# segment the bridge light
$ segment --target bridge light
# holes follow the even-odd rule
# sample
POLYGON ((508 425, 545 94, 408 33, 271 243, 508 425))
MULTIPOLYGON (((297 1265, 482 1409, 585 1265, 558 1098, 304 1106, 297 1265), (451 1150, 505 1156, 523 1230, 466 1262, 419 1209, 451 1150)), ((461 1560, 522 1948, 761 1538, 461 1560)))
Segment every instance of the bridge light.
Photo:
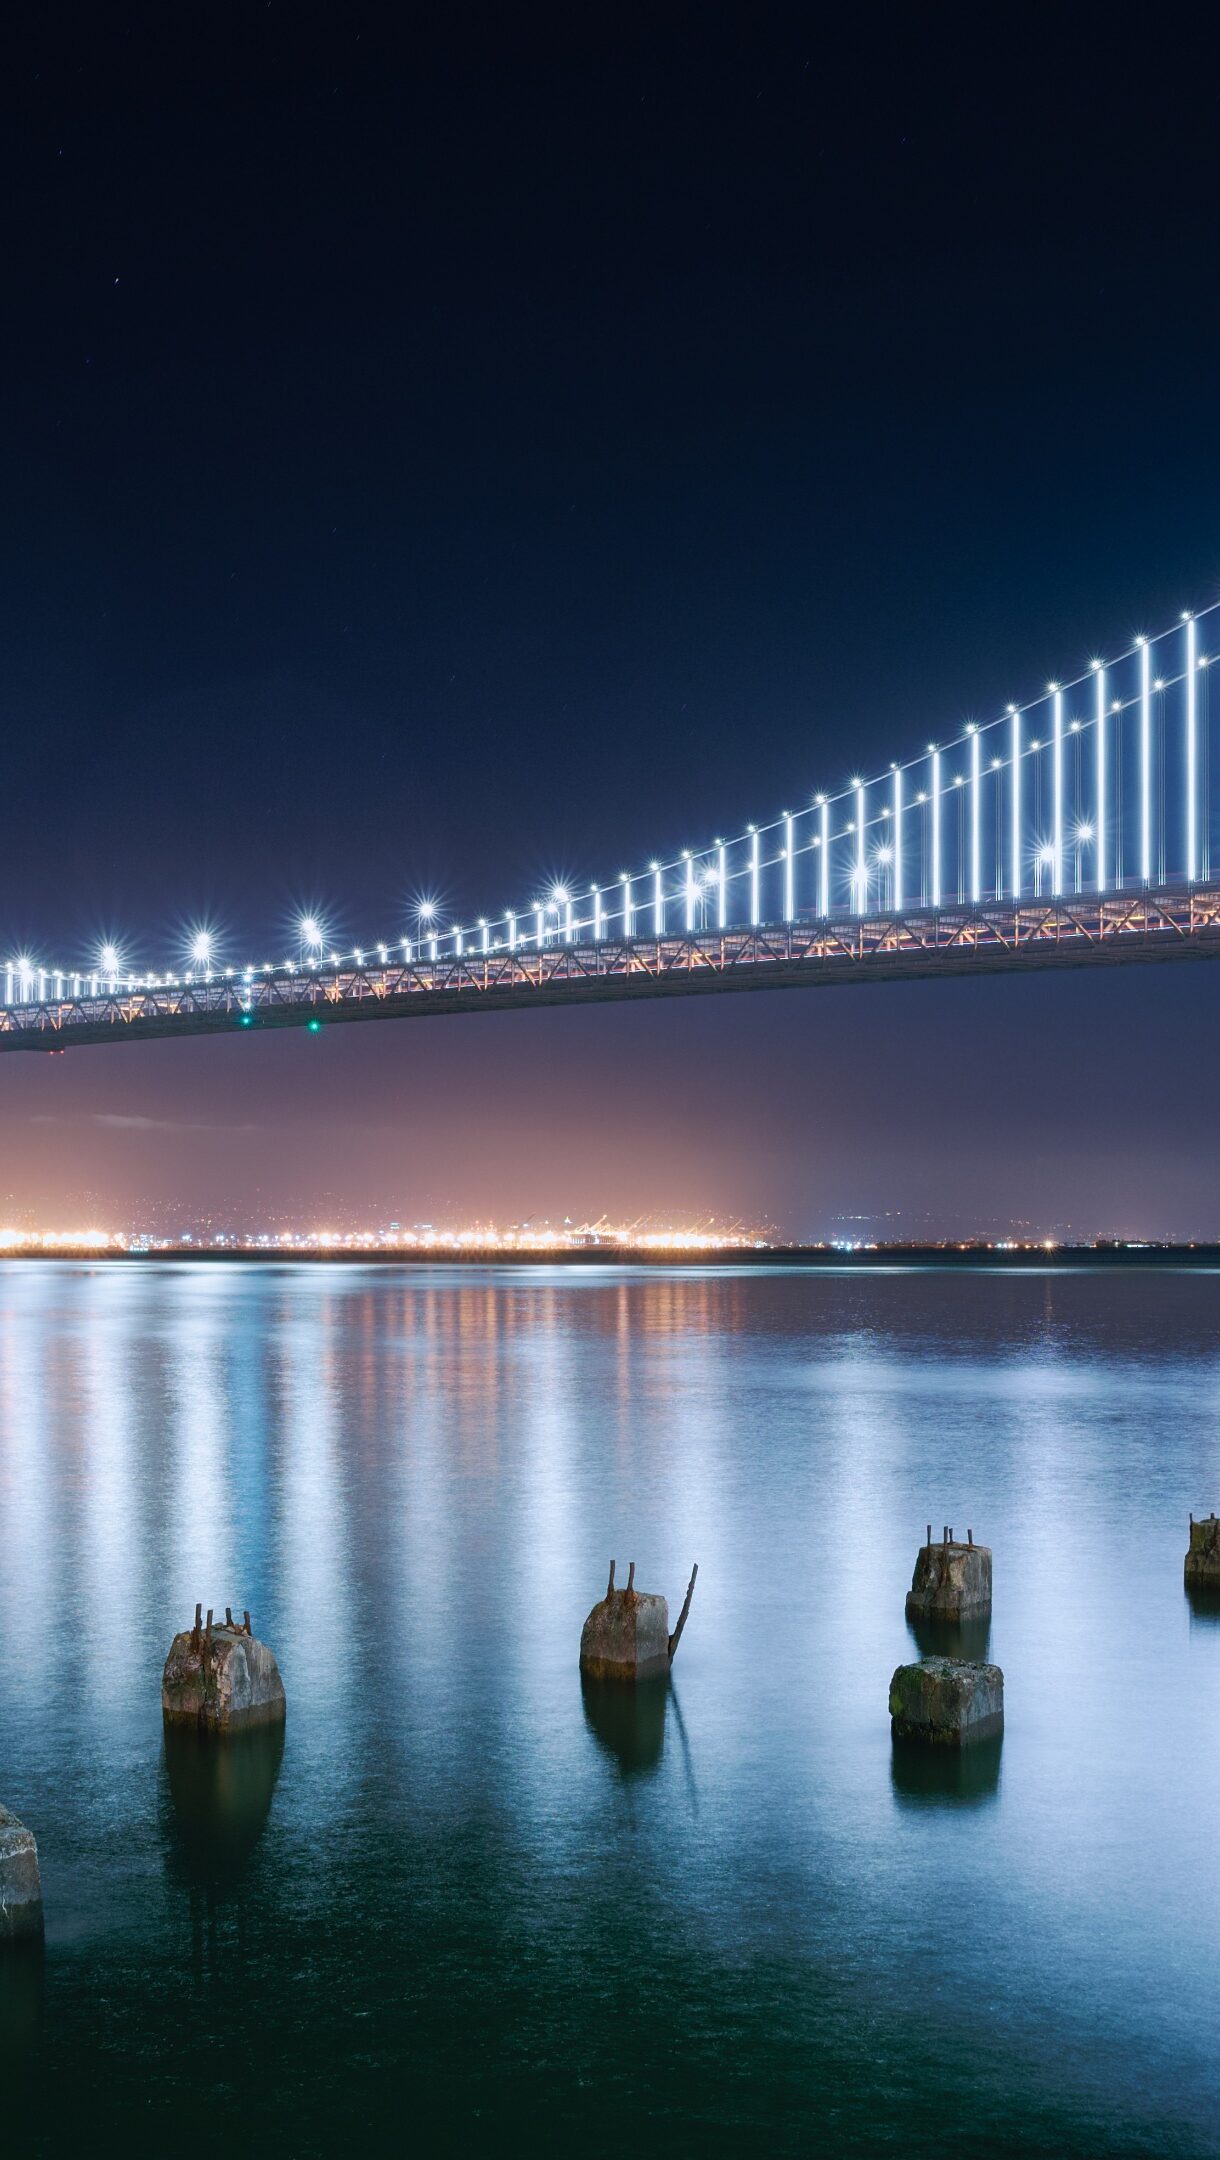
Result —
POLYGON ((857 814, 857 847, 855 881, 856 885, 856 912, 862 915, 866 912, 868 891, 866 844, 866 810, 864 781, 858 777, 853 783, 855 789, 857 814))
POLYGON ((980 812, 981 790, 980 759, 980 739, 977 727, 970 725, 971 789, 970 799, 971 861, 970 881, 972 903, 978 905, 981 899, 981 821, 980 812))
POLYGON ((633 935, 633 905, 632 882, 628 873, 621 873, 619 881, 623 891, 623 930, 624 938, 630 940, 633 935))
POLYGON ((1094 662, 1095 676, 1096 774, 1095 805, 1098 845, 1095 866, 1097 892, 1104 892, 1106 888, 1106 819, 1107 815, 1106 684, 1105 670, 1099 662, 1094 662))
POLYGON ((824 920, 829 915, 829 805, 825 793, 818 796, 819 818, 819 828, 818 839, 821 851, 819 866, 819 911, 824 920))
POLYGON ((1150 885, 1152 877, 1151 745, 1150 653, 1147 639, 1143 637, 1136 639, 1140 657, 1140 728, 1139 747, 1140 769, 1140 871, 1142 883, 1150 885))
POLYGON ((196 965, 208 968, 211 962, 212 942, 210 936, 205 932, 199 932, 192 941, 191 958, 196 965))
POLYGON ((795 876, 794 821, 792 815, 785 811, 784 816, 786 843, 783 851, 785 919, 790 923, 795 919, 795 876))
POLYGON ((1052 885, 1053 892, 1057 897, 1062 890, 1063 794, 1063 765, 1062 754, 1063 708, 1062 693, 1056 686, 1053 691, 1052 713, 1053 719, 1052 764, 1052 842, 1053 852, 1052 885))
POLYGON ((1196 646, 1197 630, 1193 615, 1184 610, 1183 619, 1186 629, 1186 656, 1184 673, 1186 705, 1186 873, 1188 882, 1193 883, 1198 875, 1197 822, 1198 818, 1197 757, 1197 683, 1196 646))
POLYGON ((101 974, 114 978, 121 972, 121 957, 114 943, 108 943, 102 946, 99 958, 101 974))
POLYGON ((931 752, 931 902, 933 909, 939 909, 941 905, 941 806, 940 753, 933 745, 931 752))
POLYGON ((322 1023, 318 1018, 311 1018, 307 1023, 307 1030, 315 1034, 320 1032, 322 1023))

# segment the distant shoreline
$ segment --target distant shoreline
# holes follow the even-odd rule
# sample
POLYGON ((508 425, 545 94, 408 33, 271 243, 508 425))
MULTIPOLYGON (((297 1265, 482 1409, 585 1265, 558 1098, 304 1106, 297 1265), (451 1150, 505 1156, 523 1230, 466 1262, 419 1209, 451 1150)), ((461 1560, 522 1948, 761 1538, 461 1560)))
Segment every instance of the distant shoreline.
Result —
POLYGON ((427 1251, 292 1251, 203 1248, 186 1245, 146 1250, 98 1251, 83 1247, 13 1249, 0 1256, 4 1261, 106 1266, 189 1262, 233 1266, 371 1266, 426 1270, 452 1267, 478 1269, 637 1268, 663 1272, 679 1270, 818 1269, 833 1272, 905 1268, 1000 1272, 1169 1269, 1220 1270, 1220 1243, 1204 1245, 1062 1246, 1007 1251, 966 1246, 892 1245, 849 1251, 793 1246, 682 1253, 591 1247, 543 1252, 427 1251))

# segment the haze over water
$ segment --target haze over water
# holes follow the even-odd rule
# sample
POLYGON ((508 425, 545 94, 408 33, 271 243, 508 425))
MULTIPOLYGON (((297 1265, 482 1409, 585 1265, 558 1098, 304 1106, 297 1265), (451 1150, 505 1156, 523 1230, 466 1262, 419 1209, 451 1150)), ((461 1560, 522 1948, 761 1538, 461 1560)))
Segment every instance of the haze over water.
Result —
POLYGON ((48 1922, 45 1958, 0 1960, 0 2069, 13 2130, 52 2153, 106 2130, 130 2149, 255 2134, 296 2155, 415 2134, 423 2149, 503 2149, 554 2137, 576 2150, 833 2151, 1207 2154, 1218 2149, 1220 1621, 1192 1613, 1181 1588, 1188 1515, 1220 1504, 1220 1280, 1213 1274, 388 1269, 10 1264, 0 1272, 0 1796, 38 1835, 48 1922), (994 1546, 996 1593, 989 1653, 1006 1672, 1007 1728, 999 1759, 927 1776, 893 1756, 886 1703, 892 1667, 917 1654, 902 1613, 915 1552, 929 1518, 994 1546), (287 1734, 229 1754, 165 1753, 158 1692, 165 1649, 196 1603, 249 1608, 285 1675, 287 1734), (694 1559, 701 1574, 668 1701, 639 1709, 582 1693, 576 1651, 612 1553, 677 1609, 694 1559))

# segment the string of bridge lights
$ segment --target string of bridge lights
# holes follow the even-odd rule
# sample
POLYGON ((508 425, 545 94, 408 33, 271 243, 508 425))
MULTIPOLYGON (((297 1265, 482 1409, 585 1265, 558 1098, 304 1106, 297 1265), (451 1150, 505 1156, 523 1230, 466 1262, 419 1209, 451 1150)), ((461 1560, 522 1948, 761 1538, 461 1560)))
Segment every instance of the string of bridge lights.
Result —
MULTIPOLYGON (((1153 697, 1184 685, 1183 810, 1186 882, 1196 883, 1200 873, 1200 774, 1207 743, 1199 737, 1199 681, 1210 659, 1198 649, 1198 624, 1220 606, 1219 599, 1150 637, 1142 635, 1115 661, 1094 660, 1073 682, 1051 682, 1038 697, 983 723, 970 722, 947 746, 936 743, 870 780, 855 777, 837 793, 818 792, 806 807, 707 846, 590 888, 580 901, 566 884, 497 919, 442 927, 435 901, 418 902, 414 935, 344 953, 329 950, 322 919, 307 913, 297 923, 298 956, 281 961, 221 967, 216 935, 204 928, 193 933, 185 970, 135 974, 117 944, 108 940, 85 969, 48 968, 23 954, 5 965, 6 1004, 223 982, 246 986, 268 976, 420 964, 576 943, 587 933, 599 944, 617 924, 616 938, 672 936, 671 915, 680 910, 685 935, 706 928, 709 908, 717 930, 729 928, 729 887, 747 885, 749 926, 761 925, 764 874, 782 869, 784 923, 798 919, 798 857, 816 858, 815 892, 804 913, 828 918, 832 912, 831 858, 837 845, 851 841, 848 914, 884 912, 870 905, 870 836, 878 836, 872 862, 889 875, 893 913, 906 906, 904 817, 921 812, 920 867, 927 873, 920 905, 944 905, 944 807, 953 799, 968 807, 968 844, 961 819, 956 857, 960 899, 966 898, 963 853, 968 857, 970 902, 983 901, 982 793, 986 778, 1010 773, 1007 891, 1014 900, 1025 898, 1026 864, 1032 869, 1032 896, 1040 896, 1044 873, 1051 897, 1063 895, 1065 853, 1075 850, 1075 889, 1080 891, 1082 849, 1093 846, 1096 891, 1122 886, 1121 804, 1111 804, 1107 787, 1110 739, 1128 710, 1138 711, 1138 875, 1141 886, 1153 883, 1153 697), (1064 755, 1072 740, 1095 734, 1093 815, 1066 827, 1064 755), (1050 830, 1027 855, 1021 768, 1049 752, 1051 763, 1050 830), (1182 663, 1176 674, 1152 674, 1153 650, 1175 634, 1183 639, 1182 663), (1112 673, 1135 662, 1139 688, 1127 699, 1110 695, 1112 673), (1091 683, 1092 713, 1065 719, 1065 700, 1091 683), (1001 730, 1005 746, 984 763, 984 739, 1001 730), (908 776, 926 765, 929 785, 908 795, 908 776), (1049 732, 1033 736, 1027 722, 1048 707, 1049 732), (942 760, 964 753, 967 767, 945 778, 942 760), (832 817, 846 805, 850 814, 832 831, 832 817), (778 834, 781 844, 764 858, 763 847, 778 834), (812 820, 808 837, 799 837, 798 822, 812 820), (869 809, 879 787, 889 798, 869 809)), ((1004 849, 997 794, 996 893, 1000 896, 1004 849)))

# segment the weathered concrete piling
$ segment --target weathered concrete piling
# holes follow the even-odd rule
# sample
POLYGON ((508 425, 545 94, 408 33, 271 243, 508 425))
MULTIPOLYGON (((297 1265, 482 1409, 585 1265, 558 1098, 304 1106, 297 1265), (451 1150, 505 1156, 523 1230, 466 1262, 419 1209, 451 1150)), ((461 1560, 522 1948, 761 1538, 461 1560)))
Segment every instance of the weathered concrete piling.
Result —
POLYGON ((918 1555, 905 1609, 909 1619, 972 1620, 990 1618, 992 1599, 992 1549, 974 1543, 971 1529, 964 1544, 955 1540, 951 1527, 945 1526, 941 1543, 934 1544, 929 1523, 926 1543, 918 1555))
POLYGON ((43 1926, 42 1896, 36 1843, 32 1834, 16 1816, 0 1804, 0 1942, 41 1936, 43 1926))
POLYGON ((164 1666, 162 1685, 163 1716, 167 1722, 192 1725, 203 1731, 221 1732, 284 1718, 286 1709, 284 1689, 273 1653, 253 1636, 249 1612, 244 1612, 241 1624, 234 1623, 228 1607, 224 1624, 215 1627, 211 1608, 204 1625, 201 1605, 197 1605, 193 1627, 175 1636, 164 1666))
POLYGON ((635 1681, 663 1675, 669 1671, 688 1615, 698 1568, 694 1566, 677 1626, 670 1635, 667 1600, 658 1594, 638 1592, 634 1587, 635 1563, 630 1562, 627 1588, 615 1590, 615 1560, 611 1560, 607 1595, 591 1610, 581 1633, 580 1670, 587 1678, 635 1681))
POLYGON ((897 1668, 890 1683, 889 1705, 894 1739, 947 1747, 958 1747, 996 1737, 1003 1729, 1003 1673, 997 1666, 934 1656, 897 1668))
POLYGON ((1184 1581, 1189 1586, 1220 1591, 1220 1521, 1214 1513, 1197 1521, 1192 1514, 1190 1518, 1189 1546, 1184 1563, 1184 1581))

